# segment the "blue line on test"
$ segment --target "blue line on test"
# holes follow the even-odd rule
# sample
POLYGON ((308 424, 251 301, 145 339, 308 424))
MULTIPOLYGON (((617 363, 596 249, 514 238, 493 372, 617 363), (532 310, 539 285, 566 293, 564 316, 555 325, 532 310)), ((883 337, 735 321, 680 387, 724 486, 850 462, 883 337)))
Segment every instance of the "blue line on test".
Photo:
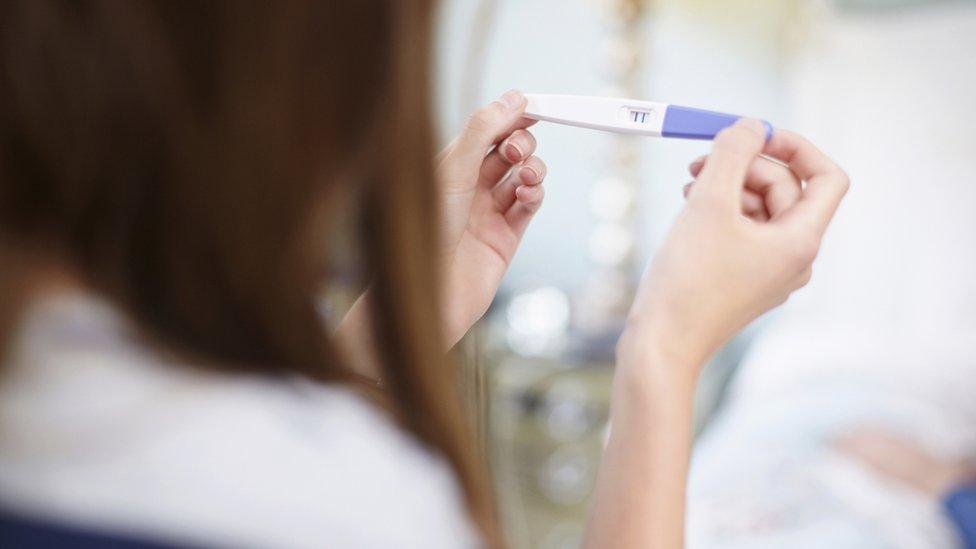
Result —
MULTIPOLYGON (((667 137, 706 140, 712 140, 723 129, 733 124, 742 117, 734 115, 701 109, 672 105, 668 105, 664 117, 661 135, 667 137)), ((763 120, 762 122, 766 130, 766 138, 767 142, 772 136, 773 128, 769 122, 763 120)))

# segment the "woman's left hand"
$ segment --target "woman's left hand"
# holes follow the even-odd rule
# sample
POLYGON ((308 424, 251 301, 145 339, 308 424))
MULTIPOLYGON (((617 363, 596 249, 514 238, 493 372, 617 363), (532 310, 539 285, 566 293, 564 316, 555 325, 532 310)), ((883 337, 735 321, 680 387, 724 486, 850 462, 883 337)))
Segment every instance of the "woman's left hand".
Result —
MULTIPOLYGON (((440 258, 443 277, 442 311, 444 340, 448 347, 453 346, 484 313, 490 304, 527 227, 543 199, 542 181, 546 172, 545 164, 534 155, 536 139, 526 129, 535 122, 523 117, 526 99, 520 92, 513 90, 472 114, 461 133, 434 159, 441 197, 440 258)), ((371 332, 367 290, 356 302, 340 323, 335 333, 352 368, 360 374, 375 378, 380 374, 371 332)))
POLYGON ((536 121, 523 117, 526 99, 519 91, 512 90, 472 114, 460 134, 435 160, 442 195, 441 237, 444 292, 442 296, 445 339, 449 345, 455 344, 485 312, 491 302, 530 221, 542 203, 544 192, 541 184, 546 174, 546 166, 534 153, 537 142, 527 128, 536 121))

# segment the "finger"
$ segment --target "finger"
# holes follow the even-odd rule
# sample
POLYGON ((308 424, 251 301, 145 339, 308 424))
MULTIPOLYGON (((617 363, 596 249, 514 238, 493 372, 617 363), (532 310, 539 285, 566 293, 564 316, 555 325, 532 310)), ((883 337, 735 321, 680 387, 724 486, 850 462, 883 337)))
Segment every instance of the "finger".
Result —
POLYGON ((498 150, 502 151, 504 157, 508 159, 510 163, 515 163, 523 160, 532 155, 535 151, 537 143, 533 134, 525 129, 518 129, 513 132, 498 146, 498 150))
POLYGON ((848 175, 829 158, 803 137, 785 130, 776 130, 763 152, 786 163, 795 174, 807 184, 800 198, 794 206, 782 214, 784 222, 801 224, 815 231, 818 236, 823 234, 850 185, 848 175))
POLYGON ((738 204, 746 173, 751 162, 762 150, 765 143, 766 129, 757 119, 741 119, 733 125, 724 129, 716 136, 711 153, 705 161, 698 178, 700 184, 696 185, 692 198, 697 194, 713 193, 723 196, 730 203, 738 204))
POLYGON ((746 177, 746 187, 754 191, 763 197, 765 206, 771 218, 776 218, 795 204, 802 195, 802 187, 799 178, 787 167, 758 156, 751 165, 746 177))
POLYGON ((434 167, 440 167, 441 165, 454 149, 456 145, 457 139, 456 137, 438 153, 435 155, 433 163, 434 167))
POLYGON ((510 90, 499 98, 473 112, 456 140, 448 157, 458 156, 460 160, 473 161, 477 159, 479 165, 489 149, 517 129, 528 127, 533 121, 522 117, 527 100, 522 93, 516 90, 510 90))
MULTIPOLYGON (((770 217, 762 196, 753 191, 746 189, 742 195, 741 205, 743 214, 755 221, 762 222, 768 221, 770 217)), ((683 189, 683 193, 686 199, 695 183, 690 182, 685 185, 683 189)))
MULTIPOLYGON (((745 177, 745 195, 751 191, 759 196, 764 202, 764 207, 770 218, 774 218, 792 206, 801 197, 802 187, 800 180, 787 166, 758 155, 750 164, 745 177)), ((704 165, 706 157, 702 156, 689 164, 689 172, 697 178, 704 165)))
POLYGON ((484 159, 479 176, 479 183, 490 188, 495 186, 508 172, 514 163, 519 163, 533 154, 536 148, 536 139, 531 133, 523 129, 519 129, 511 134, 484 159))
POLYGON ((516 200, 516 191, 518 187, 523 186, 529 187, 539 185, 545 178, 547 171, 545 163, 538 157, 532 156, 521 165, 516 167, 508 177, 492 189, 492 194, 497 210, 501 212, 506 212, 516 200))
POLYGON ((758 222, 765 222, 769 220, 770 216, 762 197, 750 191, 743 192, 741 203, 742 205, 742 214, 758 222))
MULTIPOLYGON (((449 144, 434 157, 434 167, 441 168, 445 162, 452 154, 456 149, 459 137, 455 137, 449 144)), ((535 124, 537 120, 526 118, 521 118, 512 129, 514 131, 530 127, 535 124)))
POLYGON ((505 215, 507 221, 513 233, 520 239, 532 218, 541 206, 544 196, 544 187, 541 185, 521 185, 516 190, 516 199, 505 215))
MULTIPOLYGON (((462 130, 462 134, 452 139, 450 143, 434 157, 434 165, 439 166, 457 149, 458 143, 465 134, 462 130)), ((501 136, 495 139, 491 143, 492 145, 504 138, 504 136, 520 129, 524 129, 532 126, 538 121, 531 118, 520 117, 508 128, 508 132, 503 131, 501 136)), ((482 111, 489 111, 495 107, 494 103, 501 102, 501 107, 506 107, 507 103, 501 98, 491 103, 472 113, 465 127, 466 130, 472 123, 472 119, 491 115, 482 111)), ((506 95, 513 92, 518 93, 516 89, 506 93, 506 95)), ((522 108, 524 108, 524 101, 522 108)))
POLYGON ((807 268, 798 275, 796 279, 794 279, 792 287, 794 291, 807 285, 812 278, 812 267, 808 266, 807 268))

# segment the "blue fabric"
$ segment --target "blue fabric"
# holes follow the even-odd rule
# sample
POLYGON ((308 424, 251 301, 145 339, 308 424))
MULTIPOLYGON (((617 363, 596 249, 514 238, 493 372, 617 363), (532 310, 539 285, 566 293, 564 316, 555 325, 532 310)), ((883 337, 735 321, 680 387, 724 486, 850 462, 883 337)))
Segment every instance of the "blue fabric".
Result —
POLYGON ((0 548, 39 549, 70 547, 74 549, 172 549, 180 546, 141 539, 73 526, 69 526, 21 516, 0 510, 0 548))
POLYGON ((943 501, 945 509, 955 524, 960 535, 965 549, 976 549, 976 483, 955 488, 946 495, 943 501))

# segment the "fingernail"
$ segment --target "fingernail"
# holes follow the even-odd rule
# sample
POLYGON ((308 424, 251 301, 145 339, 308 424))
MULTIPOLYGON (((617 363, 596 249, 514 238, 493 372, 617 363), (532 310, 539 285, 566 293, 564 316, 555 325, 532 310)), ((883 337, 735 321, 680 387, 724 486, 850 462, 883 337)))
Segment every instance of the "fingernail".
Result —
POLYGON ((519 147, 513 142, 509 142, 505 148, 505 155, 510 162, 516 162, 522 159, 523 153, 519 147))
POLYGON ((516 189, 516 198, 525 205, 537 205, 541 200, 541 187, 535 186, 530 187, 528 186, 521 186, 516 189))
POLYGON ((766 124, 762 121, 754 118, 743 117, 738 120, 737 124, 754 132, 761 135, 765 138, 768 138, 768 133, 766 124))
POLYGON ((532 183, 536 183, 541 181, 541 175, 532 168, 528 166, 523 166, 519 171, 519 176, 521 180, 528 184, 532 183))
POLYGON ((524 100, 524 96, 519 90, 513 89, 502 95, 501 99, 509 109, 515 110, 521 106, 524 100))

